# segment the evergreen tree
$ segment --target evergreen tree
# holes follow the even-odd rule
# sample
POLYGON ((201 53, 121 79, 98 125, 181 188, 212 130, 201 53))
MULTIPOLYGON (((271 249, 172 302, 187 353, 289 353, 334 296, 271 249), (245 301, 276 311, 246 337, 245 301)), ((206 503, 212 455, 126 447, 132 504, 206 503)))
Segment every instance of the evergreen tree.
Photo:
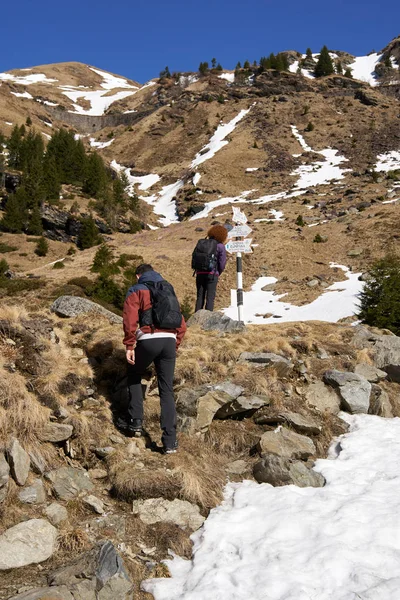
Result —
POLYGON ((236 70, 240 70, 242 67, 240 61, 239 61, 236 66, 235 69, 236 70))
POLYGON ((321 77, 330 75, 334 72, 334 68, 332 60, 329 54, 328 48, 325 45, 321 50, 319 58, 314 70, 314 75, 317 77, 321 77))
POLYGON ((198 69, 200 74, 204 76, 205 75, 207 74, 209 70, 209 66, 208 62, 201 62, 198 69))
POLYGON ((7 148, 9 152, 8 159, 8 163, 9 167, 17 169, 21 167, 21 143, 22 137, 20 128, 16 125, 13 129, 11 133, 10 137, 7 143, 7 148))
POLYGON ((0 260, 0 278, 4 276, 9 269, 9 266, 6 260, 4 258, 0 260))
POLYGON ((353 78, 352 71, 350 68, 347 68, 345 71, 344 76, 348 78, 353 78))
POLYGON ((101 242, 101 238, 98 230, 94 220, 91 216, 87 216, 82 218, 77 241, 78 246, 81 250, 89 248, 97 245, 101 242))
POLYGON ((26 126, 29 127, 32 125, 32 120, 29 115, 26 120, 26 126))
POLYGON ((54 155, 53 156, 46 153, 43 161, 42 184, 43 193, 46 200, 58 200, 60 196, 61 187, 60 180, 60 176, 57 165, 54 155))
POLYGON ((312 52, 313 51, 309 48, 307 48, 306 51, 306 59, 313 59, 312 52))
POLYGON ((384 66, 387 68, 391 69, 392 67, 392 63, 390 53, 388 53, 385 58, 384 61, 384 66))
POLYGON ((400 335, 400 258, 393 256, 388 256, 383 259, 375 263, 370 271, 370 278, 366 283, 363 291, 360 295, 360 310, 358 315, 361 320, 369 325, 388 329, 396 335, 400 335))
POLYGON ((343 69, 341 61, 339 60, 336 65, 336 72, 339 74, 343 74, 343 69))
POLYGON ((43 232, 43 228, 41 216, 39 207, 37 204, 32 210, 28 220, 27 233, 29 235, 40 236, 43 232))
POLYGON ((159 78, 162 79, 167 78, 171 78, 171 74, 168 66, 166 66, 159 74, 159 78))
POLYGON ((87 160, 86 168, 86 172, 82 189, 84 193, 86 193, 95 198, 100 198, 105 191, 108 183, 107 178, 108 180, 103 160, 97 153, 92 152, 87 160))
POLYGON ((250 62, 247 60, 246 60, 243 65, 243 68, 247 70, 250 69, 250 62))
POLYGON ((113 252, 107 245, 103 243, 96 252, 91 269, 92 272, 99 273, 107 277, 111 275, 115 274, 119 272, 119 267, 114 261, 113 252))
POLYGON ((47 255, 49 248, 48 242, 47 241, 44 237, 40 237, 37 241, 36 244, 35 253, 38 256, 42 257, 47 255))
POLYGON ((221 64, 219 62, 216 67, 216 70, 219 71, 223 71, 223 68, 221 64))
POLYGON ((17 189, 15 193, 9 196, 6 205, 3 217, 0 223, 3 230, 13 233, 21 233, 25 228, 27 217, 27 197, 25 189, 22 186, 17 189))
POLYGON ((216 58, 212 58, 211 63, 211 67, 212 69, 216 69, 217 63, 216 58))

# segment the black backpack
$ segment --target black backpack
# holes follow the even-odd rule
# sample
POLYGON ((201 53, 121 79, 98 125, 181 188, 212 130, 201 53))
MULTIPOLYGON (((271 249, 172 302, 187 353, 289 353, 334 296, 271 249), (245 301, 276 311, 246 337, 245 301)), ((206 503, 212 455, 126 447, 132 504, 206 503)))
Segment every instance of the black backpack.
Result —
POLYGON ((152 309, 143 312, 140 321, 141 326, 146 325, 155 327, 159 329, 175 330, 181 326, 182 316, 179 303, 172 285, 165 280, 155 282, 146 282, 145 284, 148 288, 150 292, 152 305, 152 309))
POLYGON ((192 254, 192 269, 199 272, 211 272, 215 270, 217 266, 217 247, 218 243, 214 238, 207 239, 200 239, 197 244, 192 254))

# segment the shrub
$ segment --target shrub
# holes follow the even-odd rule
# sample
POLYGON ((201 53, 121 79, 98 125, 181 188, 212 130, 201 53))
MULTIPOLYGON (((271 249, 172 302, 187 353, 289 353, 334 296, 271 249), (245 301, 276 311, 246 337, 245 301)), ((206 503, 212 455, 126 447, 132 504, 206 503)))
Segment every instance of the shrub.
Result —
POLYGON ((61 269, 65 268, 65 265, 63 261, 61 260, 56 262, 53 265, 53 269, 61 269))
POLYGON ((395 256, 388 256, 376 262, 370 270, 370 278, 365 285, 363 292, 360 295, 360 309, 358 315, 361 321, 369 325, 388 329, 396 335, 400 335, 400 259, 395 256))
POLYGON ((130 228, 130 233, 136 233, 141 231, 142 229, 142 222, 137 219, 131 218, 129 222, 130 228))
POLYGON ((324 237, 317 233, 314 238, 313 241, 315 243, 325 243, 327 241, 327 237, 325 235, 324 237))
POLYGON ((1 259, 0 262, 0 277, 4 276, 5 273, 9 270, 9 266, 6 260, 5 259, 1 259))
POLYGON ((0 243, 0 254, 2 254, 15 251, 16 249, 17 251, 17 247, 11 246, 6 243, 0 243))
POLYGON ((295 224, 300 227, 304 227, 305 225, 304 219, 303 219, 302 215, 298 215, 298 217, 296 219, 295 224))
POLYGON ((76 254, 76 248, 74 246, 70 246, 67 252, 67 256, 72 256, 76 254))
POLYGON ((192 316, 193 312, 193 298, 188 294, 186 294, 183 299, 183 300, 180 304, 181 313, 186 321, 192 316))
POLYGON ((81 219, 81 224, 78 235, 78 247, 82 250, 95 246, 101 243, 101 237, 98 230, 94 220, 90 215, 81 219))
POLYGON ((305 131, 309 132, 314 130, 315 127, 313 123, 311 122, 309 122, 305 129, 305 131))
POLYGON ((42 237, 37 240, 36 244, 35 253, 36 255, 42 257, 47 255, 49 248, 48 241, 44 238, 42 237))

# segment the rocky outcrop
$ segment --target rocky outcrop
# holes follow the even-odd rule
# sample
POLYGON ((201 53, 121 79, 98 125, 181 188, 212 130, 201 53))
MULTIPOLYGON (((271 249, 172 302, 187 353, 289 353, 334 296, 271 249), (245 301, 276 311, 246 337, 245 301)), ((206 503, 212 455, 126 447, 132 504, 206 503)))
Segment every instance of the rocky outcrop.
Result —
POLYGON ((122 324, 122 317, 117 315, 97 304, 85 298, 70 296, 61 296, 55 300, 51 307, 51 311, 61 317, 72 318, 84 314, 99 314, 104 316, 110 320, 110 322, 117 324, 122 324))
POLYGON ((133 502, 132 509, 133 514, 137 514, 142 521, 149 525, 160 522, 171 523, 195 531, 202 525, 205 519, 200 513, 199 507, 187 501, 176 499, 171 501, 163 498, 154 498, 145 500, 136 500, 133 502))
POLYGON ((325 383, 336 389, 340 397, 343 409, 351 413, 367 413, 369 408, 371 389, 371 384, 363 377, 354 373, 343 372, 335 370, 329 370, 324 373, 323 378, 325 383))
POLYGON ((191 326, 198 325, 202 329, 207 331, 211 330, 220 331, 226 333, 234 333, 243 331, 245 328, 244 322, 236 321, 218 312, 213 312, 202 309, 193 314, 188 321, 186 325, 191 326))
POLYGON ((42 519, 32 519, 21 523, 5 531, 0 537, 0 571, 24 566, 35 563, 40 563, 48 559, 54 552, 56 548, 57 529, 46 520, 42 519))
POLYGON ((322 429, 322 425, 313 418, 308 416, 306 417, 298 413, 287 411, 281 411, 279 412, 273 412, 268 414, 264 414, 256 418, 255 421, 258 424, 271 424, 286 423, 293 427, 298 432, 311 435, 317 435, 321 433, 322 429))

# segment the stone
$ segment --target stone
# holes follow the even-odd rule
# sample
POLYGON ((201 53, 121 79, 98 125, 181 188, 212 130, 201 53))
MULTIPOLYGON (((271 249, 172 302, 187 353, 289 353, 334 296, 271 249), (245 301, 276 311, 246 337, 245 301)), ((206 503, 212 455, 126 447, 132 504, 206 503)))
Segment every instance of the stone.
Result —
POLYGON ((262 365, 266 367, 274 367, 280 377, 286 376, 293 368, 293 363, 289 360, 282 356, 273 353, 253 352, 255 353, 248 352, 244 352, 240 354, 238 361, 240 364, 245 362, 256 365, 262 365))
POLYGON ((276 284, 274 283, 269 283, 271 284, 267 284, 261 288, 261 291, 266 291, 266 292, 270 291, 274 291, 276 284))
POLYGON ((104 316, 110 320, 110 322, 117 324, 122 324, 122 317, 117 315, 97 304, 85 298, 74 296, 61 296, 54 301, 51 307, 51 311, 61 317, 72 318, 84 314, 99 314, 104 316))
POLYGON ((67 566, 63 566, 48 575, 48 584, 58 586, 66 585, 73 593, 75 600, 133 600, 133 584, 126 570, 121 557, 110 540, 99 544, 92 550, 80 556, 67 566), (90 595, 92 590, 95 595, 90 595))
POLYGON ((320 283, 318 279, 313 279, 309 281, 308 281, 306 285, 311 288, 317 287, 319 284, 320 283))
POLYGON ((98 536, 106 537, 112 535, 119 539, 124 538, 126 531, 126 521, 127 517, 124 515, 110 514, 106 514, 99 517, 99 515, 88 522, 87 526, 88 530, 98 536))
POLYGON ((172 501, 161 498, 152 498, 145 500, 137 500, 133 501, 132 512, 138 515, 141 520, 148 525, 160 522, 172 523, 184 528, 187 528, 193 531, 197 530, 203 523, 205 519, 200 513, 199 507, 187 501, 176 499, 172 501))
POLYGON ((31 504, 37 504, 44 503, 47 497, 46 492, 42 480, 36 479, 32 485, 21 490, 18 495, 20 501, 24 503, 31 504))
POLYGON ((200 328, 207 331, 211 330, 220 331, 226 333, 235 333, 245 331, 245 325, 243 322, 234 320, 218 312, 207 311, 202 309, 194 313, 187 322, 188 327, 196 325, 201 327, 200 328))
POLYGON ((225 469, 227 473, 234 475, 241 475, 245 473, 249 468, 247 462, 244 460, 239 459, 227 465, 226 469, 225 469))
POLYGON ((108 474, 107 470, 96 468, 92 469, 89 469, 88 474, 91 479, 102 479, 107 478, 108 474))
POLYGON ((45 519, 32 519, 18 524, 5 531, 0 537, 0 570, 4 570, 21 567, 35 563, 40 563, 48 559, 53 554, 56 549, 57 529, 45 519))
POLYGON ((124 444, 125 442, 125 441, 121 436, 113 434, 112 433, 109 437, 109 438, 112 443, 119 444, 124 444))
POLYGON ((338 391, 341 399, 341 407, 346 410, 352 413, 367 413, 369 408, 371 389, 371 384, 363 377, 354 373, 343 372, 335 370, 330 370, 325 372, 323 376, 324 382, 333 387, 338 391))
POLYGON ((88 495, 83 498, 83 503, 90 508, 95 512, 98 514, 103 514, 104 512, 104 504, 100 499, 93 495, 88 495))
POLYGON ((308 387, 306 394, 306 401, 308 405, 315 408, 322 413, 326 412, 337 415, 340 411, 340 400, 337 394, 331 388, 327 386, 321 381, 317 381, 310 384, 308 387))
POLYGON ((53 423, 49 423, 44 426, 41 432, 40 437, 42 441, 48 442, 57 443, 65 441, 71 437, 73 433, 73 426, 68 424, 53 423))
POLYGON ((347 254, 348 257, 358 257, 362 255, 363 253, 363 249, 359 248, 355 248, 348 251, 347 254))
POLYGON ((27 479, 30 467, 30 458, 27 452, 23 449, 18 440, 14 437, 7 451, 8 464, 10 465, 11 475, 18 485, 23 486, 27 479))
POLYGON ((44 513, 52 525, 56 526, 59 525, 68 519, 68 513, 67 509, 63 506, 56 502, 51 503, 44 511, 44 513))
POLYGON ((317 435, 321 433, 323 427, 316 420, 308 416, 306 417, 298 413, 287 411, 282 411, 272 415, 263 415, 256 419, 256 424, 282 423, 286 422, 299 432, 312 435, 317 435))
POLYGON ((379 369, 383 369, 388 375, 388 380, 396 383, 400 383, 400 337, 384 335, 386 336, 375 336, 373 345, 374 351, 374 360, 375 364, 379 369))
POLYGON ((0 503, 4 501, 7 495, 9 478, 10 469, 3 452, 0 452, 0 503))
POLYGON ((370 400, 369 413, 386 418, 391 418, 395 415, 393 415, 391 403, 388 395, 386 391, 376 384, 372 384, 372 388, 370 400))
POLYGON ((41 453, 36 450, 34 451, 29 451, 29 454, 31 465, 32 470, 36 473, 40 475, 42 475, 46 472, 47 468, 47 464, 41 453))
POLYGON ((46 477, 52 484, 53 491, 57 498, 64 500, 70 500, 80 495, 84 492, 90 491, 93 489, 93 485, 86 471, 80 469, 76 469, 72 467, 65 466, 58 469, 51 471, 46 474, 46 477))
MULTIPOLYGON (((8 600, 81 600, 81 597, 74 597, 71 593, 66 586, 53 586, 47 587, 35 588, 12 597, 8 600)), ((93 600, 95 600, 95 596, 93 596, 93 600)))
POLYGON ((261 436, 257 446, 261 456, 268 454, 274 454, 285 458, 300 459, 307 459, 316 453, 316 449, 312 440, 304 435, 298 434, 284 427, 280 426, 275 430, 266 432, 261 436))
POLYGON ((108 447, 99 447, 95 449, 95 452, 98 457, 103 459, 108 457, 115 453, 116 449, 115 448, 111 446, 106 446, 108 447))
POLYGON ((232 399, 236 399, 244 392, 244 388, 235 384, 230 381, 224 381, 213 386, 213 389, 227 393, 232 399))
POLYGON ((371 383, 376 383, 388 377, 386 372, 366 363, 361 363, 357 364, 354 370, 355 373, 363 377, 371 383))
POLYGON ((214 418, 219 419, 224 419, 239 416, 249 416, 261 408, 270 404, 271 400, 267 396, 262 395, 258 396, 253 396, 249 397, 241 396, 234 400, 226 404, 216 412, 214 418))
POLYGON ((325 483, 324 477, 315 471, 306 466, 305 462, 299 461, 295 461, 275 455, 271 454, 266 456, 254 465, 253 470, 254 478, 260 483, 268 483, 274 487, 292 484, 302 487, 323 487, 325 483))

